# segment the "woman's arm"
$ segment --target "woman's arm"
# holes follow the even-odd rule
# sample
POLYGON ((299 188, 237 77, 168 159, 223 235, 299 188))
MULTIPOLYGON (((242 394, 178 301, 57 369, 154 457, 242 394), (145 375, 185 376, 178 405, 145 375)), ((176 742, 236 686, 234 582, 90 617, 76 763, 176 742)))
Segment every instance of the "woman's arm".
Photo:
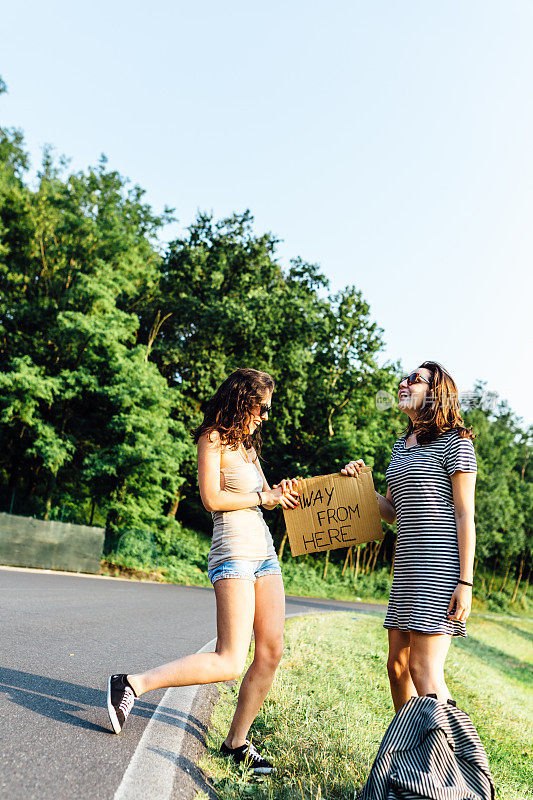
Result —
POLYGON ((387 485, 387 491, 385 497, 380 494, 376 491, 376 494, 378 501, 379 512, 382 520, 391 525, 396 521, 396 511, 393 498, 389 487, 387 485))
MULTIPOLYGON (((475 550, 475 525, 474 521, 476 472, 455 472, 451 477, 458 542, 460 567, 460 580, 473 583, 473 566, 475 550)), ((459 582, 452 596, 448 610, 449 618, 464 621, 468 618, 471 610, 472 596, 472 588, 459 582)))
MULTIPOLYGON (((257 492, 243 493, 222 490, 220 484, 220 469, 222 448, 219 435, 216 431, 208 435, 203 435, 198 442, 198 475, 200 494, 203 504, 207 511, 230 511, 246 509, 259 505, 260 499, 257 492)), ((268 490, 261 492, 261 501, 277 504, 282 493, 281 489, 268 490)))
MULTIPOLYGON (((378 506, 381 519, 389 524, 393 524, 396 520, 396 511, 392 495, 388 486, 387 488, 387 492, 385 497, 380 494, 376 491, 376 495, 378 502, 378 506)), ((364 461, 361 459, 356 461, 352 461, 345 465, 345 467, 341 469, 341 473, 349 476, 356 477, 359 473, 361 468, 365 466, 364 461)))

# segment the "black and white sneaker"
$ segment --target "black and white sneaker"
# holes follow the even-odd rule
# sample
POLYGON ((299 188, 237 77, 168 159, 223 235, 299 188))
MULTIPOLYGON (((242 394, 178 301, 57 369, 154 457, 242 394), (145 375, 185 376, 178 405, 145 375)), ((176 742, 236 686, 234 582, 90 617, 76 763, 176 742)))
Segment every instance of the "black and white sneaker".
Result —
POLYGON ((266 759, 262 757, 255 747, 250 741, 246 740, 244 745, 234 749, 227 747, 225 743, 221 744, 220 753, 226 757, 232 757, 236 763, 244 763, 246 768, 256 774, 268 774, 276 770, 273 764, 266 759))
POLYGON ((119 734, 134 704, 135 695, 133 690, 127 681, 126 674, 111 675, 108 681, 107 702, 108 712, 113 729, 116 734, 119 734))

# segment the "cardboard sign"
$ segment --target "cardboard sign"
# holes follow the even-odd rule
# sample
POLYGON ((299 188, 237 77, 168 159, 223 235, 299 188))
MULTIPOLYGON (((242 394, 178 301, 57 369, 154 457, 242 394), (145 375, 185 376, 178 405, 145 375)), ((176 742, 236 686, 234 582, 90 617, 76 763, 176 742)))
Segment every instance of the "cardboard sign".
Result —
POLYGON ((300 496, 301 507, 283 511, 292 554, 293 556, 357 545, 384 537, 370 466, 364 466, 356 479, 339 473, 298 480, 297 486, 300 496))

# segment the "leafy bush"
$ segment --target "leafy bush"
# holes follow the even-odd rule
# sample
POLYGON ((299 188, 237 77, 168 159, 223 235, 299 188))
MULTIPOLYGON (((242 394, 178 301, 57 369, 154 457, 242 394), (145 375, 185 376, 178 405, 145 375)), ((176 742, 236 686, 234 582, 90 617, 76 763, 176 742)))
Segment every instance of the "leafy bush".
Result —
POLYGON ((209 585, 207 574, 207 557, 210 545, 209 540, 203 535, 189 529, 176 525, 176 528, 168 542, 162 547, 154 534, 145 529, 130 529, 122 532, 118 540, 116 549, 107 555, 107 561, 112 564, 136 570, 159 574, 161 578, 172 582, 199 585, 209 585))

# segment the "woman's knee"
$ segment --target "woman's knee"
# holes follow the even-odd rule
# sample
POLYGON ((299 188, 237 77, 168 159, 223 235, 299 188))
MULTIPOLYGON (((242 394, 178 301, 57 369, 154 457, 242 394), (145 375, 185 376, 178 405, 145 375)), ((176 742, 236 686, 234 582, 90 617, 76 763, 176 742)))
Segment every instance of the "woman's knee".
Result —
POLYGON ((412 653, 409 662, 409 668, 414 684, 418 686, 427 681, 433 671, 431 662, 426 658, 420 657, 412 653))
POLYGON ((405 659, 399 658, 390 654, 387 663, 387 669, 389 680, 394 683, 400 683, 410 677, 410 669, 409 662, 405 659))
POLYGON ((229 653, 219 655, 220 661, 220 680, 227 681, 237 679, 243 673, 246 662, 246 656, 243 657, 238 654, 229 653))
POLYGON ((283 652, 283 640, 279 639, 260 646, 257 646, 254 654, 254 661, 259 665, 266 668, 276 669, 281 660, 283 652))

